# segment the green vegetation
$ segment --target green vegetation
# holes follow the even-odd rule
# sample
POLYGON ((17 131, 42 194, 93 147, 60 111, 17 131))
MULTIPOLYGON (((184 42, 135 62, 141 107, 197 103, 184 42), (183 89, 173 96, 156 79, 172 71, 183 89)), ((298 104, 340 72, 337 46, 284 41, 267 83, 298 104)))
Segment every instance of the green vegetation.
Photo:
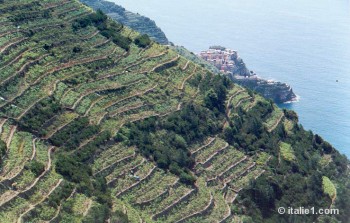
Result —
POLYGON ((216 74, 220 74, 220 71, 213 65, 201 58, 196 55, 185 48, 181 46, 170 46, 170 48, 178 53, 182 56, 191 61, 203 67, 216 74))
POLYGON ((36 177, 38 177, 45 169, 45 165, 42 163, 36 160, 31 161, 28 165, 28 169, 29 168, 31 172, 33 172, 36 177))
POLYGON ((146 34, 153 40, 161 44, 170 44, 166 37, 163 31, 156 25, 154 21, 137 13, 135 13, 128 11, 121 6, 109 1, 101 0, 97 1, 93 0, 81 0, 82 3, 86 4, 92 8, 96 10, 100 9, 101 10, 113 19, 128 27, 129 27, 138 32, 142 34, 146 34))
POLYGON ((279 109, 271 102, 188 60, 169 48, 153 42, 147 37, 113 21, 100 11, 95 12, 77 1, 52 0, 34 1, 4 1, 0 4, 0 58, 0 153, 1 157, 0 180, 0 222, 133 222, 214 222, 249 219, 253 222, 315 222, 315 216, 296 216, 278 215, 276 207, 306 207, 325 208, 331 205, 342 210, 338 216, 328 216, 332 221, 349 222, 346 210, 350 210, 349 161, 319 136, 304 130, 294 112, 279 109))
MULTIPOLYGON (((115 23, 110 23, 109 24, 107 15, 104 14, 101 10, 97 10, 96 13, 93 13, 83 18, 76 20, 72 25, 73 29, 76 30, 80 29, 85 28, 90 25, 97 27, 101 34, 107 38, 111 38, 113 42, 122 48, 126 50, 129 50, 129 45, 131 41, 130 39, 118 33, 122 30, 123 26, 119 24, 115 23)), ((146 37, 148 36, 142 36, 139 38, 135 39, 135 43, 141 47, 145 47, 150 42, 149 38, 146 37)))
POLYGON ((328 177, 324 176, 322 178, 322 184, 323 192, 328 195, 331 199, 334 199, 336 196, 336 189, 334 185, 331 180, 328 177))
POLYGON ((295 161, 296 159, 295 154, 294 156, 294 152, 290 144, 282 142, 280 144, 280 151, 281 155, 283 158, 284 159, 291 162, 291 161, 295 161))
POLYGON ((4 141, 0 140, 0 158, 1 164, 4 157, 6 154, 7 146, 6 148, 6 143, 4 141))
POLYGON ((138 45, 140 47, 144 48, 150 45, 151 41, 147 34, 143 34, 143 35, 138 36, 134 41, 136 45, 138 45))
POLYGON ((155 118, 152 118, 133 124, 127 129, 122 130, 118 137, 120 139, 127 137, 131 145, 136 145, 144 156, 148 157, 152 157, 160 168, 170 169, 171 172, 180 176, 182 182, 192 184, 195 180, 190 171, 194 164, 194 160, 189 156, 188 145, 194 141, 204 139, 205 137, 218 131, 218 126, 214 125, 215 114, 209 115, 211 111, 202 107, 190 105, 185 105, 181 111, 170 115, 159 123, 155 118), (127 135, 121 134, 125 132, 127 135), (163 142, 160 144, 160 139, 163 142))

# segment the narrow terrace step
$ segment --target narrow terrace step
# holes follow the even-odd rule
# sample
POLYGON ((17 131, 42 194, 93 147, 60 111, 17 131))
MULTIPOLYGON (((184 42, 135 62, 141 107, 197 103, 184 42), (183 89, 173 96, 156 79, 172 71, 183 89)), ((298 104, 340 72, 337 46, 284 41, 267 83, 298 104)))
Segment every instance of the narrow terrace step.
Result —
POLYGON ((243 156, 242 158, 235 162, 231 165, 225 170, 221 173, 219 174, 214 178, 208 179, 207 181, 208 185, 211 181, 222 180, 223 180, 222 177, 227 173, 237 166, 241 163, 247 160, 248 158, 247 156, 243 156))
POLYGON ((51 153, 54 148, 55 147, 51 147, 48 151, 48 158, 49 156, 48 162, 44 171, 44 172, 39 175, 34 181, 34 182, 25 189, 21 191, 14 191, 11 195, 6 197, 6 199, 4 199, 0 200, 0 209, 16 197, 19 196, 27 196, 25 195, 31 192, 31 191, 39 181, 42 178, 48 173, 51 168, 51 153))
POLYGON ((25 212, 21 214, 17 220, 17 223, 22 223, 23 221, 23 217, 32 210, 38 205, 45 201, 60 185, 63 181, 63 179, 60 179, 56 185, 50 190, 48 194, 44 196, 41 200, 36 203, 32 205, 30 205, 30 208, 25 211, 25 212))
POLYGON ((143 158, 143 159, 140 164, 137 165, 131 168, 121 172, 118 176, 109 181, 107 181, 107 185, 111 187, 112 187, 116 186, 114 185, 118 180, 121 177, 127 174, 127 173, 133 171, 131 172, 136 172, 140 166, 142 166, 146 161, 147 160, 143 158))
POLYGON ((177 204, 185 201, 189 199, 191 195, 197 191, 197 189, 191 189, 191 190, 186 193, 186 194, 182 196, 171 204, 163 209, 163 210, 155 214, 150 218, 153 220, 155 220, 160 217, 165 215, 173 209, 177 204))
POLYGON ((98 176, 103 175, 104 172, 108 172, 115 168, 119 163, 130 160, 130 159, 135 158, 136 154, 136 152, 134 152, 134 154, 128 156, 120 159, 111 164, 104 168, 93 174, 94 176, 98 176))
POLYGON ((167 185, 165 190, 162 192, 158 194, 155 197, 151 198, 147 199, 149 200, 142 200, 142 198, 138 199, 139 200, 134 203, 137 205, 143 206, 151 204, 152 202, 156 200, 169 194, 170 188, 172 188, 176 186, 179 182, 179 179, 176 179, 175 182, 170 185, 167 185))
POLYGON ((191 151, 191 155, 195 155, 196 153, 209 146, 210 146, 215 142, 216 138, 209 138, 208 144, 207 142, 205 145, 204 145, 193 151, 191 151))
POLYGON ((141 179, 137 182, 128 187, 121 191, 116 194, 116 197, 122 196, 125 193, 129 190, 130 190, 138 185, 149 178, 154 172, 154 170, 158 167, 154 166, 147 174, 144 178, 141 179))
POLYGON ((222 152, 229 147, 229 144, 226 142, 225 146, 221 147, 221 148, 211 155, 204 161, 199 162, 195 165, 195 169, 198 165, 204 166, 202 167, 207 168, 210 164, 213 158, 222 152))
POLYGON ((214 195, 210 194, 210 199, 208 204, 202 209, 196 212, 184 217, 177 221, 175 222, 178 223, 183 223, 187 220, 191 218, 193 218, 199 216, 204 215, 210 211, 213 207, 214 205, 214 201, 213 196, 214 195))

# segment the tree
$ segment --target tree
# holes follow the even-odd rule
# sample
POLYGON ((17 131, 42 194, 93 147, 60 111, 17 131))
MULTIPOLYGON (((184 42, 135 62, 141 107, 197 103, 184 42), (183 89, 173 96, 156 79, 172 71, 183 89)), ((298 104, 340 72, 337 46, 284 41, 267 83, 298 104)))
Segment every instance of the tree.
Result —
POLYGON ((144 35, 141 35, 137 37, 136 38, 134 41, 136 45, 137 45, 142 48, 144 48, 150 45, 151 43, 151 41, 148 35, 146 34, 142 34, 144 35))
POLYGON ((129 221, 128 216, 121 211, 117 210, 118 211, 113 212, 110 220, 111 223, 128 223, 129 221))
POLYGON ((45 165, 43 163, 36 160, 32 160, 28 165, 28 167, 35 175, 37 178, 45 169, 45 165))
POLYGON ((7 149, 6 144, 4 141, 0 140, 0 160, 5 156, 6 152, 7 149))
POLYGON ((206 94, 204 100, 205 105, 210 109, 213 109, 218 106, 218 100, 219 102, 218 96, 214 90, 215 89, 210 89, 206 94))

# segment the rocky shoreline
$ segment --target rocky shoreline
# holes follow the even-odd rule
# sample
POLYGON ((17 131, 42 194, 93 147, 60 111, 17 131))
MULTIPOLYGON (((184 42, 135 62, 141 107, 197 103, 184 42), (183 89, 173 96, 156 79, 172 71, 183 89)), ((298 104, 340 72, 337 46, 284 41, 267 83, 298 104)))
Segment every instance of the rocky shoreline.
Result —
POLYGON ((222 73, 228 76, 232 81, 257 92, 264 96, 266 98, 268 98, 279 104, 284 103, 288 103, 297 101, 297 95, 293 91, 292 87, 288 84, 276 81, 271 80, 267 80, 259 77, 254 71, 249 70, 243 61, 238 55, 237 51, 231 50, 221 46, 213 46, 208 49, 210 50, 203 51, 198 54, 199 57, 208 62, 214 66, 222 73))

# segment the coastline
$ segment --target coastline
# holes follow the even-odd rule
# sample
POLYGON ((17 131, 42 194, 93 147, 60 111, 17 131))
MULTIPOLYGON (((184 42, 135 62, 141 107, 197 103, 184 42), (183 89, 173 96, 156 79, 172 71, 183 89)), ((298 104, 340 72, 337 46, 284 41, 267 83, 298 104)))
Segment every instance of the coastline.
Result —
MULTIPOLYGON (((281 103, 282 104, 289 104, 296 103, 300 102, 301 97, 300 96, 296 94, 296 97, 292 100, 281 103)), ((279 105, 278 103, 277 105, 279 105)))
POLYGON ((196 55, 208 63, 209 63, 217 69, 220 73, 225 75, 234 82, 239 84, 250 89, 259 93, 266 98, 273 100, 276 104, 297 102, 299 97, 294 93, 291 86, 285 83, 273 80, 261 78, 252 70, 249 70, 243 60, 239 55, 237 51, 229 49, 225 47, 221 46, 211 46, 208 50, 202 51, 196 55))

